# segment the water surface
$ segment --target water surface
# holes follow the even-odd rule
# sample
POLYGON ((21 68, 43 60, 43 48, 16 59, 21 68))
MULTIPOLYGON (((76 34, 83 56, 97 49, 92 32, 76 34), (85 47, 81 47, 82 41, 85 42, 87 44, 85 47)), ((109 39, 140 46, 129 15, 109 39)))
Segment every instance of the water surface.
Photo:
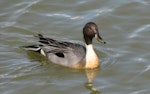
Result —
POLYGON ((67 94, 135 94, 149 94, 150 90, 150 85, 149 81, 150 77, 149 72, 150 74, 150 40, 150 11, 150 0, 81 0, 69 0, 63 1, 57 0, 53 1, 47 0, 25 0, 21 1, 17 0, 1 0, 0 3, 0 61, 0 90, 1 94, 67 94), (38 54, 26 51, 20 48, 20 46, 32 44, 37 42, 36 38, 33 38, 33 35, 40 33, 46 36, 58 39, 78 42, 82 42, 82 29, 85 24, 90 21, 96 22, 98 26, 102 37, 107 42, 106 46, 94 41, 94 46, 97 53, 100 58, 101 65, 101 69, 91 70, 76 70, 49 63, 47 59, 38 54))

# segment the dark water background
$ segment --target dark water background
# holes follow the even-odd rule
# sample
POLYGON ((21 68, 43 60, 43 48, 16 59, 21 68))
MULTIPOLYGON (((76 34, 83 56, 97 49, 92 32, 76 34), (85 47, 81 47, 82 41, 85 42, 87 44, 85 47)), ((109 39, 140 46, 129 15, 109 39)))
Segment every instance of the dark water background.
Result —
POLYGON ((0 90, 1 94, 150 94, 150 0, 64 0, 17 0, 1 0, 0 3, 0 90), (100 32, 103 38, 107 42, 106 46, 94 41, 94 46, 98 54, 101 59, 101 69, 93 70, 76 70, 63 67, 58 65, 52 64, 46 64, 49 62, 44 58, 36 53, 27 52, 19 47, 19 46, 37 43, 36 38, 33 38, 33 35, 40 33, 53 38, 61 39, 70 41, 71 40, 78 42, 82 42, 82 29, 85 23, 91 21, 96 22, 100 29, 100 32), (88 83, 89 80, 92 83, 88 83))

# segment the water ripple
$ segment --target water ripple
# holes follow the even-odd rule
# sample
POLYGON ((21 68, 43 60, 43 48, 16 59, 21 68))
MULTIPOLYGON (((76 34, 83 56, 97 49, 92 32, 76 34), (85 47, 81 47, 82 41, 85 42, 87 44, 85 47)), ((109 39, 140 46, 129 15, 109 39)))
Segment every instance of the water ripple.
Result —
POLYGON ((148 25, 144 25, 134 31, 129 37, 129 38, 133 38, 139 35, 137 34, 139 33, 149 28, 150 28, 150 24, 146 24, 148 25))
POLYGON ((15 24, 17 23, 15 22, 0 22, 0 27, 3 28, 9 27, 14 25, 15 24))
POLYGON ((73 16, 68 14, 60 13, 56 13, 52 14, 50 13, 48 14, 44 14, 45 16, 52 17, 61 17, 68 18, 72 20, 81 19, 84 17, 80 16, 73 16))
POLYGON ((36 4, 41 1, 41 0, 32 1, 32 2, 21 2, 21 3, 18 3, 14 5, 14 7, 19 7, 19 6, 26 5, 25 7, 22 8, 20 8, 14 12, 14 14, 12 18, 14 19, 14 18, 18 18, 18 16, 19 16, 29 11, 27 9, 33 5, 36 4), (27 4, 27 5, 26 4, 27 4))
POLYGON ((79 1, 78 4, 84 4, 92 0, 82 0, 84 1, 79 1))
POLYGON ((109 8, 105 8, 103 9, 99 9, 95 10, 95 17, 99 16, 106 13, 111 12, 114 10, 109 8))
POLYGON ((41 15, 51 17, 67 18, 71 20, 83 20, 87 18, 90 18, 88 20, 92 19, 106 13, 114 11, 112 10, 114 9, 105 8, 103 9, 98 9, 90 10, 83 13, 85 14, 74 16, 76 15, 71 15, 71 13, 66 14, 68 13, 60 13, 62 12, 58 13, 52 13, 38 14, 41 15))
POLYGON ((146 66, 146 68, 140 73, 144 73, 150 70, 150 65, 146 66))

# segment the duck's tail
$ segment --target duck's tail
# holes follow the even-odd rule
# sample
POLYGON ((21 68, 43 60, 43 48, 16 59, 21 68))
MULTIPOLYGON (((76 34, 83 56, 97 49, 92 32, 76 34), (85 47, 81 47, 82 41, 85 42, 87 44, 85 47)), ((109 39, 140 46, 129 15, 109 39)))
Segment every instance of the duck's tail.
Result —
POLYGON ((25 50, 28 50, 32 51, 37 52, 45 56, 46 56, 46 55, 44 51, 41 47, 41 45, 32 45, 28 46, 23 46, 21 47, 25 48, 25 50))

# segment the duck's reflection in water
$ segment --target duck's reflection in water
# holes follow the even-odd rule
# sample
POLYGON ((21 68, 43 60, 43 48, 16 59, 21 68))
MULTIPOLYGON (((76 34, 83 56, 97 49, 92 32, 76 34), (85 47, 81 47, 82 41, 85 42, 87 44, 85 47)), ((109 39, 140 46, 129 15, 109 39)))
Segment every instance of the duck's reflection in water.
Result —
POLYGON ((90 93, 93 94, 100 94, 100 90, 99 92, 95 87, 94 89, 93 83, 92 83, 97 74, 99 73, 100 69, 101 68, 96 68, 98 69, 86 69, 85 72, 88 80, 89 81, 85 83, 85 87, 92 92, 90 93))
POLYGON ((45 65, 49 64, 49 62, 45 57, 41 55, 36 52, 32 51, 27 51, 27 55, 30 61, 32 62, 36 61, 40 62, 40 65, 45 65))
MULTIPOLYGON (((93 82, 94 79, 100 71, 100 68, 95 68, 97 69, 85 69, 85 73, 87 77, 88 81, 84 84, 85 88, 91 91, 91 94, 100 94, 100 90, 99 92, 95 87, 94 89, 93 82)), ((30 59, 32 61, 37 61, 42 62, 41 65, 47 65, 49 63, 46 58, 42 57, 41 55, 31 51, 27 51, 27 55, 30 59)))

